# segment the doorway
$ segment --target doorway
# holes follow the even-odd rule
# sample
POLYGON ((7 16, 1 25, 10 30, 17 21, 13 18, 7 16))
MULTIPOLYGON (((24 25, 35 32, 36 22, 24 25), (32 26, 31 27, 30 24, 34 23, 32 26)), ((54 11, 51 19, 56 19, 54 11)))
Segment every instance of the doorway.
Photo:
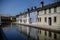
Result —
POLYGON ((52 20, 50 16, 48 19, 49 26, 50 25, 52 25, 52 20))

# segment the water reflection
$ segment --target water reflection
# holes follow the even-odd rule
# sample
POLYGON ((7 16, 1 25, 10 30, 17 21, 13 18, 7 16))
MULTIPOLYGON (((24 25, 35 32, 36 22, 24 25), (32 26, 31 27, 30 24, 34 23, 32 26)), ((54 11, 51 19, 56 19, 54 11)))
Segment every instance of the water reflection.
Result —
POLYGON ((2 29, 7 39, 8 40, 27 40, 27 36, 25 35, 24 35, 18 31, 17 32, 17 28, 16 25, 11 23, 10 25, 6 25, 2 27, 2 29))
POLYGON ((1 27, 1 29, 3 32, 5 36, 4 37, 8 40, 55 40, 57 38, 57 40, 59 40, 60 38, 60 34, 53 32, 50 33, 50 31, 44 30, 39 29, 31 27, 32 26, 27 26, 18 24, 14 24, 12 23, 8 25, 6 25, 1 27), (51 37, 48 36, 51 35, 51 37), (54 38, 55 36, 55 39, 54 38))
POLYGON ((37 38, 37 37, 38 33, 37 35, 38 32, 36 28, 32 28, 28 26, 21 25, 17 24, 17 29, 21 32, 28 36, 28 40, 36 40, 37 38))
POLYGON ((20 24, 17 24, 17 29, 21 32, 22 32, 28 36, 27 40, 60 40, 60 33, 56 33, 55 31, 45 30, 46 29, 42 30, 44 29, 34 28, 33 26, 29 26, 22 24, 24 25, 20 24))

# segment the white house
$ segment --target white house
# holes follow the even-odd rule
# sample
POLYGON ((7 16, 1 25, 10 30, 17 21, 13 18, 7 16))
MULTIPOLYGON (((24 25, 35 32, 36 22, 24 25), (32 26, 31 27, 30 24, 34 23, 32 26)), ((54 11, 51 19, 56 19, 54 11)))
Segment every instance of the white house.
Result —
POLYGON ((38 12, 39 10, 38 15, 38 23, 39 25, 43 25, 54 26, 60 26, 60 2, 58 2, 44 6, 43 4, 43 7, 38 8, 38 12))
MULTIPOLYGON (((31 9, 27 9, 27 11, 26 12, 21 13, 19 15, 18 14, 16 19, 18 23, 23 23, 23 24, 34 24, 35 25, 37 23, 37 10, 36 10, 36 7, 33 8, 33 7, 31 9)), ((37 29, 34 28, 32 28, 31 29, 29 27, 22 27, 22 30, 23 32, 27 32, 27 34, 29 34, 29 30, 32 30, 30 31, 30 36, 37 38, 36 36, 37 36, 37 29), (33 34, 34 33, 34 34, 33 34), (32 34, 33 34, 33 35, 32 34)))
POLYGON ((60 40, 60 34, 55 32, 50 32, 54 30, 52 30, 53 29, 57 30, 57 27, 59 30, 60 26, 60 1, 55 3, 49 4, 44 6, 44 2, 41 2, 41 6, 42 7, 38 8, 38 12, 37 23, 39 25, 45 27, 46 30, 44 30, 40 29, 38 33, 39 37, 39 40, 60 40), (52 28, 51 29, 51 31, 48 31, 47 28, 50 28, 48 29, 52 28))

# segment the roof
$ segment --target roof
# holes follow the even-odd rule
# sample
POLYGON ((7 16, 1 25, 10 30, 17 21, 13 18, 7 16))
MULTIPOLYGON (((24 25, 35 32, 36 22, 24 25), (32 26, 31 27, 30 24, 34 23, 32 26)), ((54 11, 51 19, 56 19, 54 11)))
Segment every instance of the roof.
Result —
POLYGON ((55 7, 60 6, 60 1, 50 4, 46 5, 42 7, 37 8, 37 11, 44 10, 55 7))
POLYGON ((10 17, 10 15, 6 14, 0 14, 0 18, 2 16, 6 17, 10 17))
POLYGON ((42 7, 41 7, 31 10, 30 9, 28 13, 28 11, 21 13, 15 16, 17 17, 21 15, 23 15, 29 13, 36 11, 44 10, 55 7, 60 6, 60 1, 50 4, 46 5, 42 7))
POLYGON ((7 14, 0 14, 0 17, 10 17, 17 18, 15 16, 11 16, 7 14))

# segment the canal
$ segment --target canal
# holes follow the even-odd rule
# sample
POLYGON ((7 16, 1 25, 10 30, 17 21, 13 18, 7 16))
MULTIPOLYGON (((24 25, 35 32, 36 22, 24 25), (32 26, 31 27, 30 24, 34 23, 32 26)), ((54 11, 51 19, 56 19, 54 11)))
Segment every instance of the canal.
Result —
POLYGON ((27 40, 27 36, 23 34, 17 30, 17 26, 14 24, 10 24, 12 25, 7 25, 3 27, 2 28, 3 33, 2 34, 4 35, 4 39, 9 40, 27 40))
POLYGON ((3 34, 1 35, 0 35, 1 37, 0 38, 4 37, 3 38, 2 40, 60 40, 60 31, 52 30, 48 29, 50 30, 38 28, 36 27, 35 29, 34 26, 30 26, 25 24, 26 25, 18 24, 14 24, 12 23, 7 25, 1 26, 0 27, 0 34, 3 34))

